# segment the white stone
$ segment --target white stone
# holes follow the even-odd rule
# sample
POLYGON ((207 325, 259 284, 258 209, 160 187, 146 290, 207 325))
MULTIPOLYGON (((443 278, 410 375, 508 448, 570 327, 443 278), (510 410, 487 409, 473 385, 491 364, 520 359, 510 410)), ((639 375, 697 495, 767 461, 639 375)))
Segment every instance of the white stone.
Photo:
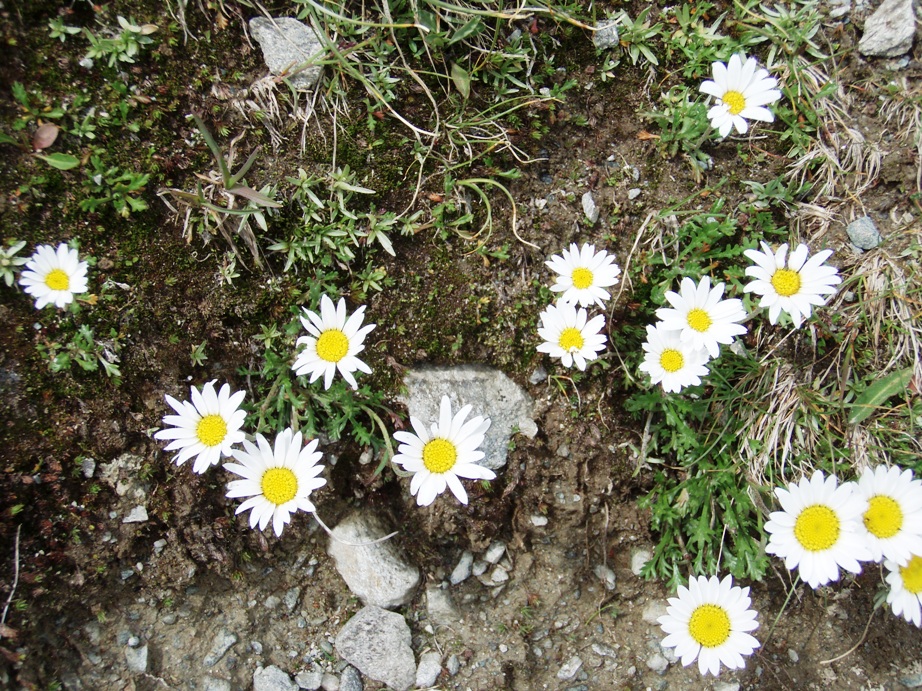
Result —
POLYGON ((441 655, 437 652, 433 651, 422 654, 420 658, 419 664, 416 671, 415 684, 417 688, 427 688, 434 685, 441 671, 441 655))
POLYGON ((385 683, 397 691, 407 691, 415 682, 417 668, 411 646, 411 631, 401 615, 375 606, 366 606, 350 619, 337 635, 335 644, 337 653, 367 677, 385 683))
POLYGON ((655 653, 647 659, 647 667, 658 674, 664 674, 668 668, 669 664, 668 660, 660 653, 655 653))
POLYGON ((644 565, 652 559, 652 555, 650 551, 645 549, 638 549, 631 554, 631 570, 634 575, 639 577, 641 575, 641 571, 644 565))
POLYGON ((304 63, 319 61, 323 53, 323 45, 312 28, 293 18, 284 17, 274 18, 255 17, 249 21, 250 32, 260 45, 266 65, 272 74, 277 75, 297 71, 287 77, 292 86, 299 90, 310 90, 320 78, 322 67, 316 64, 299 69, 304 63))
POLYGON ((596 223, 599 217, 599 210, 591 192, 587 192, 583 194, 581 201, 583 210, 586 217, 590 222, 592 224, 596 223))
POLYGON ((453 602, 449 592, 435 585, 430 585, 426 587, 427 608, 429 619, 437 625, 450 626, 458 622, 461 617, 453 602))
POLYGON ((547 525, 549 521, 548 517, 543 515, 535 514, 530 517, 531 524, 536 527, 543 527, 547 525))
POLYGON ((371 542, 389 533, 374 516, 364 512, 357 512, 350 515, 333 529, 328 551, 335 561, 336 568, 352 592, 362 599, 365 604, 391 609, 409 603, 420 580, 419 570, 404 560, 393 539, 382 542, 360 546, 352 545, 371 542))
POLYGON ((603 50, 617 46, 619 43, 619 35, 616 22, 607 22, 609 23, 600 24, 593 33, 593 42, 597 50, 603 50))
POLYGON ((295 681, 301 689, 309 691, 317 691, 321 686, 323 678, 323 671, 318 669, 308 671, 299 672, 295 677, 295 681))
POLYGON ((877 57, 897 57, 905 54, 911 49, 915 33, 916 19, 912 0, 884 0, 878 8, 867 20, 864 27, 864 34, 858 44, 858 50, 862 55, 877 57))
POLYGON ((616 586, 616 577, 614 571, 606 565, 599 564, 594 567, 594 573, 602 582, 605 588, 610 591, 614 590, 616 586))
POLYGON ((298 691, 298 687, 291 679, 288 674, 275 665, 271 665, 265 668, 258 667, 253 675, 253 691, 298 691))
POLYGON ((533 419, 533 402, 525 391, 500 371, 482 365, 464 365, 451 367, 423 367, 408 371, 403 379, 408 395, 400 400, 407 405, 409 414, 428 426, 438 421, 441 398, 445 395, 449 396, 454 414, 466 403, 472 406, 470 417, 481 416, 491 419, 491 423, 480 449, 485 454, 479 465, 495 470, 505 466, 511 436, 515 431, 533 439, 539 430, 533 419))
POLYGON ((505 553, 506 547, 504 543, 499 541, 494 541, 484 554, 484 558, 488 563, 493 564, 498 563, 505 553))
POLYGON ((450 581, 452 585, 458 585, 469 577, 470 577, 472 565, 474 560, 473 555, 470 551, 464 551, 458 563, 450 575, 450 581))
POLYGON ((136 648, 128 647, 125 650, 125 656, 128 669, 135 674, 143 674, 147 672, 148 660, 148 646, 144 645, 136 648))
POLYGON ((667 606, 663 601, 657 600, 651 600, 644 608, 642 612, 642 617, 643 621, 649 624, 658 626, 658 618, 667 614, 667 606))
POLYGON ((580 657, 574 655, 557 671, 557 678, 564 682, 572 679, 577 675, 583 663, 580 657))

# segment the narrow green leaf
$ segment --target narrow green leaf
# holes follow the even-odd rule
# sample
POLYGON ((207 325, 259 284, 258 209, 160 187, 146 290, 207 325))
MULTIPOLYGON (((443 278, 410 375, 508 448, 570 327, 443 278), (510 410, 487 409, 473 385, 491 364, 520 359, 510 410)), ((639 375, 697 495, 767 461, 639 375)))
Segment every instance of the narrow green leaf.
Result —
POLYGON ((896 371, 877 381, 866 389, 855 401, 851 408, 848 420, 849 424, 857 424, 865 420, 887 400, 891 397, 905 390, 913 376, 913 366, 905 369, 896 371))
POLYGON ((78 166, 80 162, 79 159, 72 155, 61 153, 54 153, 49 155, 37 154, 33 154, 38 158, 45 161, 54 168, 61 170, 69 170, 78 166))
POLYGON ((479 17, 475 17, 455 31, 447 43, 450 45, 462 41, 472 35, 479 33, 481 26, 481 21, 479 17))
POLYGON ((470 92, 470 88, 471 78, 469 73, 462 67, 456 63, 452 63, 451 70, 451 78, 454 85, 464 99, 468 99, 470 92))

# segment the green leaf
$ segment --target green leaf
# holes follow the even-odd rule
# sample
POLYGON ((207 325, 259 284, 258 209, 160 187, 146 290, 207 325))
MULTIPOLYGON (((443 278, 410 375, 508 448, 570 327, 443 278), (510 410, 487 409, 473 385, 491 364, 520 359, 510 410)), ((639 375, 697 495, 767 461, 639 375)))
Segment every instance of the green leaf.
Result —
POLYGON ((450 45, 463 40, 477 33, 481 30, 481 21, 479 17, 475 17, 459 28, 454 34, 453 34, 447 44, 450 45))
POLYGON ((451 78, 454 85, 464 99, 469 98, 470 90, 471 77, 467 71, 456 63, 452 63, 451 70, 451 78))
POLYGON ((868 387, 856 400, 851 409, 848 420, 849 424, 858 424, 867 418, 887 400, 891 397, 905 390, 913 376, 913 366, 891 373, 868 387))
POLYGON ((38 158, 45 161, 54 168, 61 170, 69 170, 79 166, 80 160, 72 155, 61 153, 54 153, 49 155, 37 154, 33 154, 38 158))

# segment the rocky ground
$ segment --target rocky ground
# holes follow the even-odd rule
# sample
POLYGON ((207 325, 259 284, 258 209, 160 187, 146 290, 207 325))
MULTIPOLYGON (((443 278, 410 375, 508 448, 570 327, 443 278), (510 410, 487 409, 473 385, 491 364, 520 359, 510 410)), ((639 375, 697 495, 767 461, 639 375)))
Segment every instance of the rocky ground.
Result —
MULTIPOLYGON (((534 284, 547 282, 542 261, 576 239, 590 239, 626 257, 647 214, 689 193, 687 162, 664 161, 640 132, 638 88, 601 84, 594 65, 579 64, 580 89, 554 117, 535 152, 542 160, 511 185, 524 227, 540 250, 527 250, 508 232, 497 231, 496 249, 509 244, 511 259, 470 256, 466 244, 422 236, 397 239, 397 258, 384 265, 396 286, 369 299, 369 318, 381 324, 404 316, 405 335, 369 346, 378 384, 398 382, 387 405, 424 417, 443 392, 493 418, 488 456, 500 476, 489 491, 472 484, 469 507, 444 496, 427 510, 415 507, 404 478, 374 475, 377 457, 352 443, 329 444, 329 485, 317 494, 318 516, 333 528, 337 543, 308 515, 298 515, 281 539, 251 531, 224 496, 223 479, 173 467, 151 435, 166 411, 163 395, 185 396, 189 383, 221 378, 247 385, 238 368, 252 364, 253 320, 285 313, 288 303, 256 304, 268 281, 247 275, 232 289, 189 248, 177 223, 158 204, 151 231, 139 241, 94 234, 98 216, 78 227, 100 260, 94 270, 128 287, 116 289, 143 311, 118 317, 135 340, 125 354, 123 387, 104 388, 76 373, 52 382, 32 343, 43 327, 19 295, 3 292, 0 376, 3 415, 2 596, 9 597, 0 634, 0 681, 11 688, 84 690, 167 689, 285 691, 299 689, 553 689, 579 691, 618 689, 890 689, 922 687, 922 643, 915 628, 874 604, 879 574, 873 571, 817 593, 793 584, 779 563, 752 591, 762 645, 743 670, 705 679, 662 647, 658 621, 672 593, 664 583, 639 577, 657 539, 636 500, 649 488, 649 466, 639 463, 640 429, 601 376, 577 392, 534 354, 522 360, 523 326, 513 321, 461 333, 458 305, 494 316, 513 304, 536 305, 534 284), (207 365, 188 365, 188 350, 204 338, 210 340, 207 365), (397 535, 374 546, 354 547, 346 543, 366 542, 394 531, 397 535), (423 281, 426 300, 405 302, 423 281), (444 317, 444 323, 424 319, 427 308, 444 317), (582 116, 590 128, 571 127, 582 116)), ((825 29, 846 45, 842 76, 857 85, 868 73, 919 77, 919 48, 857 44, 862 35, 900 41, 899 31, 869 31, 871 3, 844 1, 825 5, 825 29)), ((915 208, 903 193, 919 153, 864 110, 855 114, 868 136, 887 145, 880 183, 860 200, 885 235, 912 231, 915 208)), ((47 229, 57 211, 50 201, 19 214, 21 169, 8 167, 2 218, 47 229)), ((715 155, 713 176, 754 174, 725 152, 715 155)), ((31 34, 17 3, 0 3, 19 40, 31 34)), ((213 55, 206 70, 210 93, 228 89, 213 55)), ((266 73, 255 54, 232 58, 253 79, 266 73)), ((3 76, 5 84, 26 79, 28 63, 20 56, 3 76)), ((841 225, 830 231, 843 257, 857 256, 841 225)), ((161 164, 185 171, 188 162, 164 149, 161 164)), ((633 318, 629 291, 614 319, 633 318)), ((75 59, 55 55, 54 70, 74 69, 75 59)), ((175 126, 190 133, 180 101, 175 126)), ((752 169, 781 167, 772 157, 752 169)))

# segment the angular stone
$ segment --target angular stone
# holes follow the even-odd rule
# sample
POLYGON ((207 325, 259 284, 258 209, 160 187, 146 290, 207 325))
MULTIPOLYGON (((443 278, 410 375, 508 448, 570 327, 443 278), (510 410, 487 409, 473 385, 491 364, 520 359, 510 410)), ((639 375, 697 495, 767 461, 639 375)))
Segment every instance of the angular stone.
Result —
POLYGON ((858 45, 858 50, 862 55, 877 57, 897 57, 905 54, 911 49, 915 32, 916 19, 912 0, 884 0, 878 8, 866 21, 863 35, 858 45))
POLYGON ((593 34, 593 43, 597 50, 603 50, 617 46, 619 43, 619 35, 616 22, 609 22, 597 26, 596 30, 593 34))
POLYGON ((136 648, 128 647, 125 650, 125 656, 128 669, 135 674, 143 674, 147 672, 148 660, 148 646, 144 645, 136 648))
POLYGON ((437 652, 433 651, 422 654, 416 672, 415 684, 417 688, 428 688, 434 686, 438 677, 441 672, 441 655, 437 652))
POLYGON ((574 678, 584 663, 582 661, 578 656, 573 656, 557 671, 557 678, 562 681, 570 680, 574 678))
POLYGON ((470 551, 464 551, 458 563, 450 575, 450 581, 452 585, 457 585, 467 579, 471 574, 472 565, 474 560, 473 555, 470 551))
POLYGON ((852 243, 860 249, 865 250, 873 249, 880 245, 882 239, 880 233, 873 220, 867 216, 863 216, 853 221, 847 225, 846 231, 852 243))
POLYGON ((586 217, 593 225, 599 219, 599 210, 591 192, 587 192, 582 196, 581 201, 583 210, 586 217))
POLYGON ((250 20, 249 25, 251 33, 260 45, 265 62, 271 73, 275 75, 284 74, 297 70, 295 74, 288 75, 288 80, 296 90, 310 90, 320 78, 322 68, 319 64, 297 69, 310 60, 318 61, 323 51, 323 45, 312 28, 295 19, 287 17, 271 18, 257 17, 250 20))
POLYGON ((288 674, 273 664, 264 668, 259 667, 253 674, 253 691, 299 691, 297 685, 293 682, 288 674))
POLYGON ((485 467, 495 470, 505 466, 510 438, 515 430, 532 439, 539 429, 533 420, 533 404, 531 398, 513 381, 497 370, 481 365, 463 365, 452 367, 425 367, 408 371, 404 379, 408 396, 402 400, 407 406, 410 414, 428 426, 439 420, 439 408, 442 396, 447 395, 451 401, 453 414, 468 403, 473 407, 470 416, 485 416, 492 421, 480 449, 486 455, 479 463, 485 467))
POLYGON ((238 640, 238 635, 223 628, 218 631, 213 640, 211 648, 204 660, 205 667, 213 667, 238 640))
POLYGON ((413 685, 416 675, 416 666, 411 645, 411 632, 402 616, 379 607, 366 606, 348 621, 336 637, 335 646, 338 654, 369 678, 385 683, 397 691, 405 691, 413 685))
POLYGON ((336 568, 352 592, 362 599, 365 604, 390 609, 406 604, 410 601, 420 580, 419 569, 405 562, 393 540, 362 546, 352 546, 356 544, 367 543, 385 536, 388 532, 373 515, 357 512, 350 515, 334 528, 328 550, 335 561, 336 568))
POLYGON ((355 667, 348 665, 343 670, 340 679, 340 691, 364 691, 364 686, 361 675, 355 667))
POLYGON ((318 669, 308 671, 299 672, 295 677, 295 681, 301 689, 309 691, 316 691, 321 687, 323 676, 323 671, 318 669))
POLYGON ((148 512, 142 504, 133 508, 123 520, 122 522, 126 524, 129 523, 134 523, 145 522, 149 520, 148 512))
POLYGON ((451 626, 457 623, 461 617, 452 600, 450 593, 446 590, 440 588, 436 585, 431 585, 426 588, 427 610, 429 619, 437 625, 451 626))

